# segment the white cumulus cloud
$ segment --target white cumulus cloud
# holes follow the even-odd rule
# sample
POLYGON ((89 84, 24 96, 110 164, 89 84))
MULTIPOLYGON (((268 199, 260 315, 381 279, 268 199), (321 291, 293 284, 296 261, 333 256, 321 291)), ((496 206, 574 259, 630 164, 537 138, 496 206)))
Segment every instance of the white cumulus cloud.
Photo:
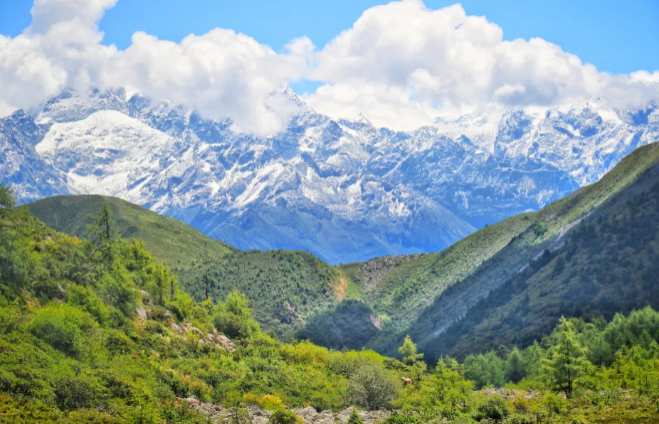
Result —
POLYGON ((195 108, 203 115, 210 118, 232 117, 235 130, 261 135, 276 133, 284 127, 294 110, 282 104, 272 93, 280 89, 286 82, 297 79, 304 71, 314 47, 308 38, 295 39, 279 54, 248 36, 219 28, 202 35, 190 35, 179 43, 162 40, 142 32, 134 33, 131 45, 125 50, 101 45, 103 34, 99 32, 97 24, 106 9, 114 6, 117 0, 36 0, 32 9, 33 22, 22 34, 14 38, 0 36, 0 86, 4 87, 0 95, 0 115, 5 115, 19 108, 29 108, 57 94, 66 86, 85 92, 92 87, 102 89, 123 87, 130 91, 138 91, 157 100, 165 100, 195 108))
POLYGON ((553 44, 539 38, 505 41, 501 28, 484 17, 468 16, 460 5, 434 10, 427 8, 421 0, 402 0, 369 9, 348 29, 339 34, 322 49, 317 49, 307 37, 291 41, 280 53, 246 35, 219 28, 202 35, 190 35, 180 42, 165 41, 143 32, 134 33, 131 46, 124 50, 102 45, 103 36, 97 25, 106 10, 116 4, 117 0, 35 0, 32 10, 33 22, 23 33, 13 38, 0 35, 0 117, 20 108, 30 108, 70 87, 83 92, 93 87, 102 89, 122 87, 158 100, 165 100, 195 108, 207 118, 233 117, 235 130, 261 135, 272 134, 284 128, 294 109, 271 94, 287 83, 303 78, 321 82, 320 88, 304 97, 317 111, 336 117, 351 116, 357 108, 375 125, 398 130, 411 130, 434 123, 443 116, 454 116, 460 111, 488 111, 527 106, 548 106, 567 101, 604 97, 614 106, 642 103, 659 96, 659 71, 640 71, 625 75, 608 75, 553 44))
POLYGON ((659 73, 641 72, 629 75, 614 76, 598 71, 593 65, 584 63, 576 56, 565 52, 558 46, 541 39, 504 41, 502 29, 484 17, 468 16, 460 5, 434 10, 428 9, 421 0, 403 0, 372 8, 364 12, 351 28, 341 33, 316 55, 316 66, 307 73, 307 77, 327 83, 305 98, 319 111, 336 116, 354 106, 376 125, 403 130, 412 130, 421 125, 431 125, 438 116, 451 109, 498 108, 522 107, 530 105, 552 105, 571 100, 605 97, 616 105, 643 102, 659 96, 659 73))

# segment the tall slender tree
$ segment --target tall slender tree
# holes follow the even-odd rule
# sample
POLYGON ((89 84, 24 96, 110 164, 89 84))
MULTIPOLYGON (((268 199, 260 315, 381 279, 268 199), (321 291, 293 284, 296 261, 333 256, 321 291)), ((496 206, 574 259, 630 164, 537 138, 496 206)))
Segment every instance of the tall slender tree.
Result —
POLYGON ((565 317, 561 317, 556 335, 557 341, 556 345, 552 349, 549 358, 543 360, 543 367, 554 390, 564 392, 567 398, 572 396, 573 392, 581 377, 589 372, 593 367, 587 358, 587 349, 581 346, 573 325, 565 317))

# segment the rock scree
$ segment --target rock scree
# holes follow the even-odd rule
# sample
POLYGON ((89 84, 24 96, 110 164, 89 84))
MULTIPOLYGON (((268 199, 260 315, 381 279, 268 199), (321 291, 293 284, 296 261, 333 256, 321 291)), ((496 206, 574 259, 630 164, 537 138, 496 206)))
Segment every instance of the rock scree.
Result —
MULTIPOLYGON (((348 408, 340 412, 335 412, 328 410, 319 412, 314 408, 309 406, 305 408, 293 408, 292 411, 302 419, 305 424, 332 424, 339 423, 346 424, 354 408, 348 408)), ((213 423, 222 423, 227 422, 231 419, 232 413, 231 409, 209 403, 204 403, 192 398, 177 398, 177 402, 184 402, 190 405, 192 409, 202 414, 213 423)), ((254 424, 267 424, 271 415, 272 411, 267 410, 263 410, 255 406, 250 406, 245 408, 249 417, 249 421, 254 424)), ((358 414, 365 424, 374 424, 387 418, 390 414, 388 410, 370 411, 361 411, 357 410, 358 414)))

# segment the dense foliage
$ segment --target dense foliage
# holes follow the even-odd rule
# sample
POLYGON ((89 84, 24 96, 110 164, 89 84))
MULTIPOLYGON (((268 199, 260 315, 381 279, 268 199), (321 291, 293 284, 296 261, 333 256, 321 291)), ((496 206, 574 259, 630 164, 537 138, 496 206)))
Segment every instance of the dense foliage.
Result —
POLYGON ((232 291, 238 290, 248 297, 254 309, 254 315, 265 330, 273 330, 280 338, 289 339, 295 330, 304 325, 306 319, 319 312, 327 310, 337 305, 339 298, 345 297, 345 293, 337 294, 339 281, 344 281, 339 270, 326 264, 307 252, 276 250, 264 252, 256 251, 237 252, 217 261, 184 286, 196 301, 204 301, 207 297, 215 301, 223 299, 232 291))
POLYGON ((265 405, 313 406, 319 409, 339 409, 363 402, 356 396, 349 398, 347 388, 352 377, 377 367, 380 377, 397 389, 396 372, 382 367, 383 357, 373 352, 333 352, 309 343, 283 344, 261 332, 244 295, 237 292, 228 293, 222 302, 195 302, 181 290, 169 269, 159 264, 139 241, 128 241, 115 237, 111 215, 104 207, 88 231, 93 238, 89 241, 54 232, 29 215, 26 209, 15 209, 10 191, 3 187, 0 214, 0 355, 0 421, 7 417, 12 422, 29 421, 116 422, 204 422, 200 417, 174 402, 175 397, 194 396, 198 399, 228 405, 262 402, 264 397, 273 397, 265 405), (237 345, 236 353, 205 341, 215 328, 229 335, 237 345))
MULTIPOLYGON (((291 424, 301 422, 289 408, 309 405, 320 410, 342 410, 349 407, 394 410, 384 424, 452 423, 515 423, 656 422, 659 418, 659 314, 650 308, 613 316, 610 322, 593 314, 583 318, 561 319, 551 334, 521 350, 510 344, 503 344, 495 351, 467 355, 462 363, 445 356, 427 363, 411 337, 403 339, 397 349, 402 361, 384 357, 372 351, 334 351, 305 341, 286 344, 263 332, 254 317, 260 307, 239 291, 227 290, 217 302, 209 299, 196 302, 179 287, 176 277, 150 255, 142 242, 122 239, 116 236, 111 209, 102 208, 88 230, 90 241, 53 232, 22 208, 16 208, 10 191, 0 185, 0 422, 201 423, 208 421, 175 397, 190 397, 234 408, 236 422, 247 422, 244 407, 251 405, 275 411, 269 421, 275 424, 291 424), (219 342, 217 330, 233 339, 235 348, 219 342)), ((556 258, 544 257, 547 264, 556 258)))

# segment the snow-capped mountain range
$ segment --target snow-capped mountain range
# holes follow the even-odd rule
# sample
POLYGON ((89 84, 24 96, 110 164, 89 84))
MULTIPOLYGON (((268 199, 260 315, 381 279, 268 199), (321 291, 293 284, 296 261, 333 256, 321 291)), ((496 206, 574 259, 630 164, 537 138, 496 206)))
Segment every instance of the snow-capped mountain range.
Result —
POLYGON ((68 90, 31 111, 18 111, 0 121, 0 180, 13 186, 22 202, 57 194, 76 193, 114 195, 189 223, 205 233, 243 249, 305 249, 332 263, 360 261, 383 255, 438 251, 479 228, 520 212, 537 209, 600 177, 635 147, 659 140, 659 102, 633 109, 612 110, 599 101, 550 109, 511 110, 493 121, 485 116, 467 115, 407 133, 375 128, 357 111, 351 120, 333 120, 316 112, 288 88, 272 95, 280 96, 297 110, 284 133, 262 138, 232 132, 230 119, 208 120, 185 108, 117 90, 83 95, 68 90))

